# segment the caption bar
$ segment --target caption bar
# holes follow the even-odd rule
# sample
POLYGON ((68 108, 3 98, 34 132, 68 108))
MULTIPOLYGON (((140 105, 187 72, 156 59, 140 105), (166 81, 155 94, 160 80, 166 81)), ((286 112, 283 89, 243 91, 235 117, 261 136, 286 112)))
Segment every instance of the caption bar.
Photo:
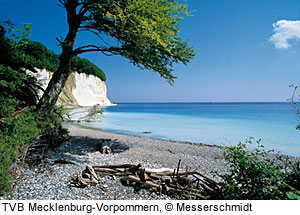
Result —
MULTIPOLYGON (((17 214, 64 214, 122 214, 190 214, 192 213, 197 214, 201 211, 201 214, 229 214, 238 212, 238 214, 263 214, 268 211, 269 213, 271 208, 278 208, 278 201, 169 201, 165 200, 161 201, 103 201, 96 201, 53 201, 39 200, 35 201, 31 200, 32 201, 0 201, 0 214, 4 215, 17 214), (266 203, 273 205, 266 210, 266 203)), ((293 208, 293 204, 295 209, 299 208, 299 203, 295 201, 279 201, 283 204, 288 204, 293 203, 290 207, 293 208)))

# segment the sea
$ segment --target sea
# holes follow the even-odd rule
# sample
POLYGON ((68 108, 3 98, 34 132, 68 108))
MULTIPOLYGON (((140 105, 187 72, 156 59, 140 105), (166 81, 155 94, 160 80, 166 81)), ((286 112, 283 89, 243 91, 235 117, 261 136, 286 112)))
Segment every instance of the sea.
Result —
MULTIPOLYGON (((300 130, 295 129, 300 122, 299 117, 295 108, 292 104, 287 102, 259 103, 247 103, 242 103, 118 103, 118 106, 104 107, 104 113, 96 115, 90 122, 80 122, 82 126, 114 132, 168 140, 186 141, 196 143, 201 143, 224 146, 233 146, 240 142, 245 142, 248 138, 253 138, 254 142, 260 139, 262 144, 266 150, 274 150, 283 154, 295 156, 300 156, 300 130)), ((77 109, 72 111, 73 117, 78 118, 82 117, 85 109, 77 109)))

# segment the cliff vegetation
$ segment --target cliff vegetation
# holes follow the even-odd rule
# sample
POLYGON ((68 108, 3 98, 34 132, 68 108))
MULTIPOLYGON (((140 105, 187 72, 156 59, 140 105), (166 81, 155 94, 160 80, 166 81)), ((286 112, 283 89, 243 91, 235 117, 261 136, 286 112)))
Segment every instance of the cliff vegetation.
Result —
MULTIPOLYGON (((35 77, 27 74, 26 69, 37 73, 37 68, 46 69, 52 71, 56 71, 59 63, 59 56, 52 51, 48 50, 45 46, 38 42, 31 41, 27 39, 30 33, 31 28, 30 24, 24 23, 22 27, 15 27, 11 22, 7 21, 0 24, 0 106, 0 195, 9 190, 12 176, 12 171, 11 166, 16 160, 24 157, 28 151, 29 145, 32 141, 38 137, 45 140, 51 147, 51 144, 58 144, 67 138, 67 131, 62 128, 60 124, 60 116, 62 109, 56 107, 53 114, 42 118, 37 114, 35 108, 39 98, 38 90, 41 89, 35 77)), ((86 59, 75 57, 72 63, 72 69, 80 73, 91 74, 98 77, 104 81, 106 78, 103 71, 86 59)))

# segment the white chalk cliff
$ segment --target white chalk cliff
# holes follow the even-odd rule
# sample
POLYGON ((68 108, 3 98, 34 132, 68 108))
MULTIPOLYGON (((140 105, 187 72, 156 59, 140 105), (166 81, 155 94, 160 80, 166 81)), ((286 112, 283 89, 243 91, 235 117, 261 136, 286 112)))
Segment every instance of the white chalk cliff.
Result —
POLYGON ((80 73, 74 73, 75 77, 74 78, 74 82, 73 95, 76 99, 79 106, 92 106, 96 104, 100 104, 101 106, 106 105, 111 105, 111 103, 107 97, 107 91, 106 86, 104 81, 103 81, 99 78, 92 75, 82 74, 84 73, 78 74, 80 73))
MULTIPOLYGON (((83 74, 83 73, 72 72, 68 79, 64 88, 60 95, 57 104, 63 104, 67 107, 81 107, 98 105, 103 106, 109 106, 113 105, 107 97, 107 91, 106 86, 104 81, 97 77, 92 75, 83 74)), ((38 70, 38 74, 34 74, 37 78, 42 88, 45 90, 52 76, 52 73, 44 69, 42 70, 38 70)), ((42 96, 43 92, 39 91, 39 96, 42 96)))

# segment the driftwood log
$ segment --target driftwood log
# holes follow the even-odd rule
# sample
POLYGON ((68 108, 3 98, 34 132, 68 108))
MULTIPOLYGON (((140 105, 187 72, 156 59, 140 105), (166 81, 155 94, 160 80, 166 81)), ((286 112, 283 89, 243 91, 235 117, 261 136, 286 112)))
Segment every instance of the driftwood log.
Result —
POLYGON ((98 184, 98 178, 94 170, 91 166, 86 166, 86 168, 79 174, 73 178, 71 184, 74 186, 79 187, 94 186, 98 184))
POLYGON ((155 169, 141 168, 141 164, 135 165, 130 164, 110 165, 99 165, 89 166, 80 174, 75 179, 75 186, 80 186, 80 187, 96 185, 97 176, 119 176, 123 184, 135 186, 137 185, 143 186, 161 194, 165 194, 180 199, 190 199, 194 200, 199 199, 217 199, 221 191, 221 187, 219 183, 205 175, 197 171, 189 171, 188 168, 182 172, 179 171, 180 165, 180 160, 176 169, 163 168, 161 169, 155 169))
POLYGON ((111 154, 112 152, 112 148, 111 148, 115 140, 109 139, 102 139, 100 142, 100 152, 103 154, 111 154))
POLYGON ((108 146, 102 146, 100 149, 101 154, 110 154, 111 152, 111 148, 108 146))

